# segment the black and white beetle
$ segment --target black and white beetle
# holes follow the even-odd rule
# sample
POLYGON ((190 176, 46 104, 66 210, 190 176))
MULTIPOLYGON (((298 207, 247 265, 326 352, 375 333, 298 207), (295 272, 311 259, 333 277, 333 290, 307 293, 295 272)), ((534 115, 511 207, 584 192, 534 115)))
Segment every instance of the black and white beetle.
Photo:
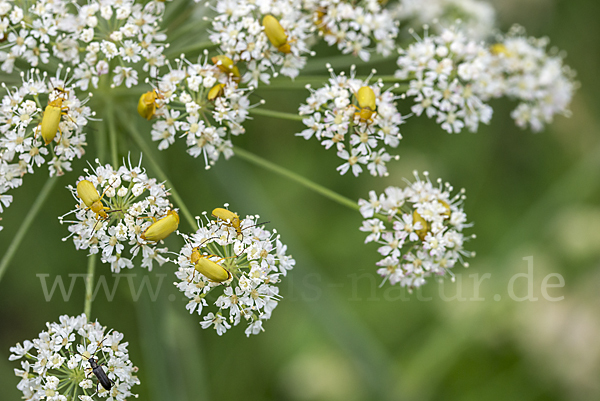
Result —
MULTIPOLYGON (((107 376, 106 372, 102 368, 103 364, 98 364, 95 358, 95 353, 101 350, 101 346, 103 342, 110 333, 110 330, 98 345, 94 354, 90 356, 87 360, 92 370, 86 377, 93 373, 98 380, 96 391, 97 393, 99 383, 105 390, 110 391, 114 382, 107 376)), ((84 358, 86 357, 81 354, 78 354, 84 358)))

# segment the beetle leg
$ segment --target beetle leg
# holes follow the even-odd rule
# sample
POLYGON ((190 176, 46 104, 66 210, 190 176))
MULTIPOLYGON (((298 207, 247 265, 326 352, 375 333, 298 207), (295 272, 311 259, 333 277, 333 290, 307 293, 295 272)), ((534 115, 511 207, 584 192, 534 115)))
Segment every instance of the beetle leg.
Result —
POLYGON ((195 277, 195 274, 196 270, 194 267, 192 277, 191 277, 189 281, 188 279, 188 283, 191 283, 195 277))

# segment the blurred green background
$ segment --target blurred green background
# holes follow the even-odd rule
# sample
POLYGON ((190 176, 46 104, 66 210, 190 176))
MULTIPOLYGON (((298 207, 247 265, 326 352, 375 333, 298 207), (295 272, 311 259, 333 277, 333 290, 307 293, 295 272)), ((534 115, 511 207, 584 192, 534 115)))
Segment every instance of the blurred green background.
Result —
MULTIPOLYGON (((468 269, 456 267, 457 283, 429 281, 421 293, 410 294, 388 285, 379 288, 374 264, 378 257, 374 244, 364 245, 360 215, 294 183, 235 158, 204 171, 202 161, 185 156, 181 141, 166 151, 154 153, 194 215, 228 202, 239 214, 258 214, 279 232, 298 264, 281 285, 282 301, 260 335, 246 339, 242 324, 219 338, 213 330, 201 330, 198 315, 188 315, 184 302, 173 284, 175 266, 168 264, 149 272, 138 268, 124 273, 143 273, 131 281, 137 286, 145 274, 159 291, 154 303, 146 290, 134 303, 125 276, 119 281, 112 303, 101 290, 92 307, 92 318, 125 334, 132 362, 140 368, 139 400, 371 400, 600 400, 600 135, 599 107, 600 3, 594 0, 497 0, 498 24, 505 30, 513 23, 523 24, 531 36, 550 36, 552 45, 569 52, 565 62, 576 70, 581 86, 572 102, 572 118, 560 117, 542 133, 536 134, 516 128, 509 114, 514 105, 504 100, 493 102, 494 116, 491 126, 483 126, 477 134, 448 135, 430 120, 413 118, 403 127, 399 162, 390 163, 390 178, 339 176, 335 170, 341 160, 315 142, 293 137, 302 124, 259 117, 247 124, 247 133, 234 143, 352 199, 366 197, 370 189, 380 192, 388 185, 402 185, 401 177, 411 178, 413 169, 424 170, 467 190, 465 209, 477 238, 466 247, 478 253, 468 269), (518 302, 508 297, 509 278, 528 269, 527 256, 533 258, 533 294, 539 300, 518 302), (541 282, 549 273, 560 273, 566 286, 547 290, 551 297, 565 297, 556 303, 543 299, 541 282), (485 276, 475 302, 474 280, 485 276)), ((56 218, 72 208, 74 201, 64 186, 74 183, 86 163, 79 161, 72 172, 61 178, 0 283, 0 380, 3 400, 21 399, 8 349, 16 343, 34 337, 61 314, 81 314, 85 289, 82 278, 76 279, 69 302, 64 302, 58 289, 47 303, 37 274, 47 274, 50 285, 59 274, 70 284, 68 275, 86 272, 86 253, 75 251, 72 241, 61 242, 68 230, 56 218)), ((47 177, 41 170, 14 192, 15 202, 3 216, 0 249, 2 256, 47 177)), ((259 89, 252 100, 266 99, 266 108, 294 112, 307 95, 305 90, 259 89)), ((133 161, 140 151, 123 130, 119 149, 131 149, 133 161)), ((97 274, 104 275, 111 290, 115 280, 107 266, 98 264, 97 274)), ((515 292, 519 297, 528 293, 526 279, 516 279, 515 292)), ((134 114, 135 98, 130 111, 141 131, 148 132, 150 125, 134 114)), ((328 62, 328 50, 320 49, 317 68, 328 62)), ((393 72, 393 63, 375 65, 382 74, 393 72)), ((94 132, 90 133, 88 155, 95 157, 94 132)), ((168 238, 171 249, 180 249, 180 239, 168 238)), ((191 229, 183 219, 179 229, 189 233, 191 229)), ((374 66, 357 64, 362 74, 374 66)), ((310 75, 325 73, 323 68, 310 70, 310 75)))

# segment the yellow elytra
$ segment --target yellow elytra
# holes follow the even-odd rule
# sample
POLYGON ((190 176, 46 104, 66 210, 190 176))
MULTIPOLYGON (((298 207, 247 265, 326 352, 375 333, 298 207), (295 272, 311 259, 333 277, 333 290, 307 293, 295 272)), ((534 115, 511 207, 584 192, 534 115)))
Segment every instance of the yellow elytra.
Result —
POLYGON ((212 101, 214 100, 218 97, 222 96, 224 93, 225 84, 221 83, 214 85, 210 90, 207 96, 208 101, 212 101))
MULTIPOLYGON (((200 252, 196 251, 198 255, 196 262, 194 265, 194 269, 207 278, 211 281, 217 283, 221 283, 230 279, 232 275, 224 267, 213 261, 207 258, 210 256, 215 256, 213 255, 200 255, 200 252)), ((194 254, 192 252, 192 259, 194 258, 194 254)))
POLYGON ((61 115, 66 115, 65 111, 69 109, 62 107, 66 92, 61 89, 54 89, 60 93, 55 99, 49 100, 43 114, 41 125, 41 134, 46 146, 53 141, 60 129, 59 125, 61 120, 61 115))
POLYGON ((231 74, 232 78, 235 82, 240 82, 241 76, 238 67, 234 63, 232 59, 227 56, 223 55, 219 55, 211 58, 212 62, 223 72, 227 74, 231 74))
POLYGON ((156 100, 162 98, 156 90, 152 90, 145 93, 140 96, 138 103, 137 110, 140 116, 148 120, 152 118, 156 112, 157 106, 156 100))
POLYGON ((426 236, 430 229, 430 225, 415 209, 413 212, 413 224, 420 223, 422 228, 420 229, 415 230, 415 232, 423 242, 426 236))
POLYGON ((445 201, 440 199, 437 201, 443 205, 445 209, 444 213, 442 213, 446 218, 450 217, 451 213, 452 213, 450 205, 445 201))
POLYGON ((242 235, 241 224, 239 216, 235 213, 229 210, 222 208, 215 208, 212 212, 212 216, 223 221, 224 221, 224 225, 234 228, 238 236, 242 235))
POLYGON ((268 14, 263 19, 262 24, 264 28, 265 33, 270 42, 281 52, 287 54, 291 53, 291 48, 288 42, 288 37, 284 29, 281 25, 279 21, 272 15, 268 14))
POLYGON ((511 55, 511 54, 503 43, 498 43, 491 45, 490 50, 494 55, 499 55, 501 54, 507 57, 511 55))
POLYGON ((110 209, 102 204, 101 200, 104 194, 100 196, 94 185, 89 181, 84 179, 77 184, 77 193, 79 197, 87 207, 95 213, 99 217, 105 219, 109 216, 105 211, 110 209))
POLYGON ((372 88, 368 86, 364 86, 359 89, 355 95, 359 106, 359 111, 355 113, 355 118, 358 117, 361 122, 367 122, 372 121, 372 117, 376 112, 376 96, 372 88))
POLYGON ((229 280, 231 277, 231 273, 221 266, 216 262, 212 261, 208 258, 216 255, 202 255, 196 247, 192 252, 190 259, 196 271, 197 271, 206 277, 211 281, 216 282, 223 282, 229 280))
POLYGON ((153 223, 141 234, 141 238, 145 240, 150 241, 157 242, 165 239, 178 228, 179 220, 179 216, 175 210, 170 210, 165 217, 158 220, 153 223))

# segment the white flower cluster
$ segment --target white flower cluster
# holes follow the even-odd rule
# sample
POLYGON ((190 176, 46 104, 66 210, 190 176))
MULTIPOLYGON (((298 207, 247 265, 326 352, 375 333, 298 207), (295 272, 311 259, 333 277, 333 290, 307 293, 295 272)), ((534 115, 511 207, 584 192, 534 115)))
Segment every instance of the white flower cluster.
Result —
POLYGON ((190 299, 186 307, 190 313, 196 312, 202 316, 205 307, 209 306, 206 296, 210 293, 218 310, 204 315, 201 325, 205 329, 212 326, 220 336, 228 329, 239 324, 243 317, 248 324, 245 333, 249 336, 263 331, 263 322, 269 319, 280 298, 278 284, 283 276, 295 266, 295 260, 287 254, 287 246, 283 244, 275 230, 271 233, 258 223, 258 216, 248 216, 235 226, 228 221, 209 221, 190 236, 183 235, 188 243, 181 249, 178 261, 179 269, 176 275, 179 281, 173 284, 190 299))
POLYGON ((464 190, 452 197, 452 188, 447 182, 444 186, 439 179, 437 187, 431 183, 427 172, 423 173, 425 177, 424 181, 420 179, 418 173, 414 172, 416 181, 404 188, 388 187, 379 197, 373 190, 369 194, 369 200, 359 199, 360 212, 365 219, 360 230, 369 233, 364 243, 374 242, 382 245, 378 250, 383 257, 378 263, 378 273, 393 285, 397 283, 411 288, 423 285, 427 276, 444 276, 447 272, 454 277, 451 270, 458 260, 466 267, 463 257, 475 255, 464 250, 463 245, 466 240, 462 233, 463 229, 472 225, 467 222, 462 206, 464 198, 464 190))
POLYGON ((90 83, 97 88, 99 77, 110 72, 110 63, 114 65, 112 81, 116 87, 124 83, 128 88, 138 83, 138 72, 131 66, 143 62, 143 70, 154 76, 156 68, 164 64, 163 54, 165 35, 159 31, 159 24, 165 7, 163 2, 152 0, 145 4, 137 3, 133 0, 124 0, 116 2, 111 0, 92 0, 79 3, 74 1, 58 0, 49 1, 43 0, 33 2, 21 0, 12 1, 0 0, 0 42, 0 55, 1 71, 12 73, 16 59, 23 60, 32 67, 49 63, 51 57, 74 67, 75 85, 86 91, 90 83))
POLYGON ((293 0, 263 0, 259 1, 237 0, 218 0, 216 6, 217 15, 212 22, 212 31, 209 37, 211 41, 217 45, 222 53, 233 60, 235 64, 244 62, 247 70, 242 77, 241 81, 257 88, 259 81, 269 84, 270 78, 281 74, 293 78, 297 76, 306 63, 306 59, 303 55, 309 52, 309 48, 306 42, 311 35, 312 24, 309 15, 302 11, 300 2, 293 0), (264 19, 268 14, 278 20, 270 24, 278 23, 285 32, 286 39, 281 38, 290 46, 283 52, 273 45, 266 33, 266 29, 263 25, 264 19))
POLYGON ((462 33, 452 29, 446 29, 439 35, 426 36, 421 40, 412 44, 405 50, 401 50, 401 54, 397 61, 399 68, 395 74, 397 78, 409 81, 409 88, 405 94, 414 98, 415 103, 411 110, 417 115, 424 113, 430 118, 434 117, 444 130, 450 133, 459 133, 466 125, 472 132, 476 131, 480 122, 487 124, 491 120, 493 109, 483 101, 489 97, 490 85, 494 85, 494 78, 488 66, 491 59, 490 54, 483 45, 468 39, 462 33))
POLYGON ((159 142, 158 149, 163 150, 175 142, 176 133, 185 138, 189 154, 195 157, 203 155, 207 169, 217 161, 221 153, 227 159, 233 155, 230 136, 243 134, 245 130, 241 124, 247 119, 250 102, 248 98, 249 90, 240 88, 232 76, 213 64, 209 64, 207 58, 197 63, 188 62, 182 55, 175 68, 170 68, 169 72, 159 78, 157 85, 159 97, 156 118, 151 131, 152 139, 159 142), (217 96, 212 99, 208 96, 218 88, 217 96))
POLYGON ((23 394, 25 400, 38 400, 61 401, 73 400, 90 401, 94 399, 104 399, 110 401, 121 401, 137 395, 131 393, 132 386, 140 383, 136 375, 138 368, 132 365, 127 351, 128 343, 123 341, 123 334, 113 330, 108 330, 97 322, 89 323, 83 314, 76 317, 60 316, 59 322, 47 323, 47 330, 41 332, 38 338, 24 341, 23 346, 19 343, 10 348, 9 361, 21 360, 21 369, 14 369, 16 376, 22 378, 17 387, 23 394), (91 358, 103 369, 111 383, 109 391, 98 383, 89 362, 91 358))
POLYGON ((576 73, 563 63, 563 56, 558 54, 554 48, 550 54, 545 50, 549 42, 548 38, 541 38, 525 37, 523 27, 515 26, 510 31, 500 42, 492 46, 492 52, 495 57, 492 66, 495 73, 495 78, 503 94, 520 102, 517 107, 511 114, 518 126, 524 128, 528 126, 534 131, 541 131, 545 124, 551 123, 555 114, 570 115, 568 108, 577 85, 574 79, 576 73))
POLYGON ((352 54, 359 57, 364 61, 368 61, 370 57, 370 52, 375 51, 385 57, 389 56, 395 49, 395 39, 398 34, 398 24, 394 19, 392 14, 386 9, 382 8, 381 1, 373 0, 345 1, 341 0, 304 0, 304 6, 312 15, 313 22, 326 42, 331 46, 336 45, 343 54, 352 54))
POLYGON ((414 98, 413 112, 417 115, 425 114, 430 118, 434 118, 448 133, 459 133, 465 126, 474 133, 480 124, 490 122, 494 110, 486 103, 489 99, 505 96, 520 101, 519 105, 511 114, 520 128, 530 126, 533 131, 541 131, 546 123, 551 123, 555 114, 569 115, 568 107, 575 89, 574 72, 564 64, 560 55, 549 55, 546 51, 547 39, 524 38, 522 28, 516 27, 505 37, 490 48, 467 38, 463 33, 453 29, 446 29, 439 35, 426 36, 402 51, 397 63, 399 67, 395 75, 399 79, 410 81, 406 95, 414 98))
POLYGON ((362 171, 364 164, 373 176, 387 176, 386 163, 392 159, 385 146, 396 148, 402 137, 398 129, 405 119, 398 111, 394 101, 398 98, 390 90, 382 91, 382 83, 368 85, 368 80, 355 79, 355 70, 353 65, 349 77, 342 73, 336 76, 330 67, 331 77, 328 84, 316 90, 311 89, 311 94, 299 109, 299 115, 310 115, 302 121, 308 128, 295 135, 309 139, 314 136, 327 149, 335 146, 338 156, 347 161, 336 169, 343 175, 349 170, 357 177, 362 171), (360 99, 356 99, 360 88, 364 88, 374 96, 376 108, 370 110, 360 106, 360 99))
POLYGON ((174 213, 172 205, 167 198, 169 194, 166 188, 154 178, 149 178, 144 170, 139 166, 121 166, 117 171, 109 164, 103 166, 96 159, 97 167, 91 173, 85 168, 86 175, 78 181, 87 180, 96 189, 92 191, 92 197, 101 202, 102 211, 97 213, 83 201, 90 198, 90 193, 79 193, 77 188, 67 186, 78 202, 75 209, 58 218, 61 223, 72 223, 69 227, 70 235, 73 239, 76 249, 89 249, 90 254, 100 253, 102 262, 110 264, 113 272, 118 273, 122 268, 134 268, 133 259, 142 251, 142 266, 151 270, 155 261, 160 265, 169 260, 162 255, 169 249, 158 247, 158 242, 144 238, 146 231, 153 223, 174 213), (130 257, 125 256, 125 246, 130 245, 130 257), (65 217, 73 213, 76 220, 66 221, 65 217), (105 212, 106 216, 100 214, 105 212))
POLYGON ((400 0, 392 12, 396 19, 400 20, 403 26, 409 26, 419 30, 423 25, 428 24, 430 29, 437 33, 442 33, 444 27, 452 26, 458 23, 462 31, 466 33, 471 39, 484 39, 492 34, 495 24, 495 9, 489 2, 476 0, 430 0, 426 1, 418 0, 400 0))
POLYGON ((76 158, 81 158, 85 152, 83 148, 86 144, 86 135, 83 131, 93 113, 85 104, 88 99, 79 100, 73 88, 59 78, 60 73, 46 81, 46 75, 40 76, 36 71, 30 71, 28 75, 22 74, 23 85, 9 89, 3 83, 2 86, 5 91, 0 108, 0 214, 12 201, 12 195, 6 195, 7 192, 22 185, 25 174, 34 172, 34 166, 40 167, 44 163, 48 164, 50 176, 59 175, 71 170, 71 161, 76 158), (56 136, 47 135, 48 145, 42 135, 42 127, 46 128, 56 136), (55 106, 46 106, 51 103, 55 106))

